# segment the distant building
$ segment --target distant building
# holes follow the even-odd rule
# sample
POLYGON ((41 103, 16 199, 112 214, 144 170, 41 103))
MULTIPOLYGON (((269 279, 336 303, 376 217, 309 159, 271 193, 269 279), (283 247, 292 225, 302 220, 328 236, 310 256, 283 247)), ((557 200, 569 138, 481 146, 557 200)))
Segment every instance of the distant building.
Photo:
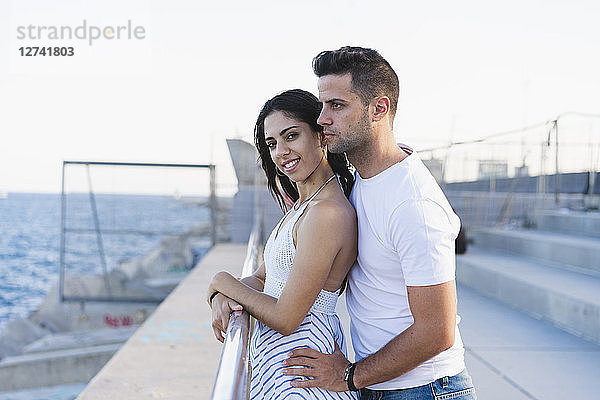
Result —
POLYGON ((436 180, 438 184, 442 184, 443 165, 443 161, 438 159, 431 158, 431 159, 426 160, 422 160, 425 165, 429 170, 436 180))
POLYGON ((504 178, 508 177, 508 167, 507 162, 503 161, 491 160, 479 160, 478 177, 479 180, 487 179, 491 177, 498 178, 504 178))
POLYGON ((515 177, 524 177, 529 176, 528 167, 529 166, 524 165, 523 166, 517 167, 515 167, 514 174, 515 177))

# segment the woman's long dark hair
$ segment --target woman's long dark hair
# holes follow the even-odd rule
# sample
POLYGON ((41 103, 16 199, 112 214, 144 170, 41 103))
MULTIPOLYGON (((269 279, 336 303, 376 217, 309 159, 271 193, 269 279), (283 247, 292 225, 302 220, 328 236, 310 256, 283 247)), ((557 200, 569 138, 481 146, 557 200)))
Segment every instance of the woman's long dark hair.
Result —
MULTIPOLYGON (((287 210, 284 194, 293 201, 298 200, 299 196, 296 184, 286 176, 276 174, 276 166, 271 158, 270 150, 265 141, 264 122, 266 117, 275 112, 280 111, 289 117, 308 124, 314 133, 321 133, 324 129, 316 123, 320 114, 322 105, 314 95, 309 92, 299 89, 292 89, 284 92, 274 97, 266 102, 260 112, 255 125, 254 133, 255 145, 258 151, 261 164, 267 178, 267 184, 271 193, 283 211, 287 210), (278 186, 277 181, 284 192, 283 194, 278 186)), ((355 179, 349 169, 350 166, 345 154, 336 154, 327 152, 327 160, 332 169, 339 177, 345 195, 349 197, 355 179)))

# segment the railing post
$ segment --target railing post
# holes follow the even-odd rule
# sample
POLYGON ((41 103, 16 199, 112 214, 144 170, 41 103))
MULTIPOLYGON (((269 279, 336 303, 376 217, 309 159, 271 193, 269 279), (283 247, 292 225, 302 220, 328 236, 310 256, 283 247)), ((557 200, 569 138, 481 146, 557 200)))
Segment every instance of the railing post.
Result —
POLYGON ((59 302, 63 303, 64 297, 64 274, 65 264, 64 260, 65 254, 65 223, 66 215, 65 192, 65 168, 66 164, 64 160, 62 166, 61 191, 61 225, 60 240, 59 271, 59 280, 58 284, 59 302))
POLYGON ((559 152, 558 129, 558 119, 553 121, 555 133, 555 204, 559 206, 560 200, 560 186, 559 163, 559 152))
POLYGON ((538 178, 538 193, 543 197, 546 192, 546 176, 545 169, 546 149, 547 145, 545 140, 541 143, 540 164, 540 170, 538 178))
MULTIPOLYGON (((104 250, 103 234, 115 234, 170 235, 175 233, 165 231, 128 229, 113 230, 100 228, 100 223, 95 194, 94 195, 90 166, 158 167, 169 168, 196 168, 209 169, 210 177, 210 204, 211 232, 211 241, 214 246, 216 239, 216 231, 218 206, 216 198, 215 164, 187 164, 163 163, 117 162, 63 160, 62 165, 60 227, 58 296, 59 302, 78 302, 82 303, 90 301, 105 302, 121 302, 154 303, 160 302, 164 298, 152 294, 144 296, 133 296, 112 295, 108 273, 108 267, 104 250), (65 283, 67 263, 66 254, 66 236, 71 232, 95 232, 100 262, 102 267, 106 291, 106 295, 81 295, 77 296, 65 294, 65 283), (82 165, 87 169, 87 177, 89 189, 89 197, 94 226, 94 230, 82 229, 68 229, 67 224, 67 199, 65 190, 66 186, 66 169, 68 165, 82 165)), ((205 235, 203 229, 201 234, 205 235)))
POLYGON ((93 190, 90 169, 90 165, 87 163, 86 168, 89 188, 89 192, 90 204, 95 228, 97 245, 99 253, 103 274, 106 292, 109 297, 112 295, 110 283, 108 275, 108 271, 102 236, 95 197, 93 190))

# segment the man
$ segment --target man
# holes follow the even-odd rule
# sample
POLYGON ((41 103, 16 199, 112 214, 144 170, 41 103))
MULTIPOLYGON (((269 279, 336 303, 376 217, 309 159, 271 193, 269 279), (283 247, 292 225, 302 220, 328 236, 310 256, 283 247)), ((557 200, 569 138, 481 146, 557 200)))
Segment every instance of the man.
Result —
POLYGON ((458 328, 456 305, 454 241, 461 224, 435 180, 411 148, 396 145, 393 133, 393 121, 397 106, 399 87, 397 75, 386 60, 375 50, 356 47, 343 47, 338 50, 321 52, 313 61, 313 69, 318 78, 319 98, 324 105, 317 123, 323 126, 328 150, 332 152, 344 152, 356 169, 356 182, 350 197, 358 215, 358 259, 348 278, 347 304, 351 322, 351 335, 358 363, 349 363, 338 348, 333 354, 324 354, 312 349, 298 349, 291 352, 283 373, 313 378, 294 381, 293 386, 304 387, 315 386, 337 391, 361 389, 361 398, 374 399, 476 399, 474 389, 464 364, 464 352, 458 328))

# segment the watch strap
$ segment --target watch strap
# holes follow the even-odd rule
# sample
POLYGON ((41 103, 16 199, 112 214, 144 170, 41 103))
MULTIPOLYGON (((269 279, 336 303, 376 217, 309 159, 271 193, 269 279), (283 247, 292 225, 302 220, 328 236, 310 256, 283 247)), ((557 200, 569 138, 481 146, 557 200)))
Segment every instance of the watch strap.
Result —
POLYGON ((355 370, 357 363, 351 363, 346 369, 346 379, 349 391, 358 391, 359 389, 354 385, 353 378, 355 370))

